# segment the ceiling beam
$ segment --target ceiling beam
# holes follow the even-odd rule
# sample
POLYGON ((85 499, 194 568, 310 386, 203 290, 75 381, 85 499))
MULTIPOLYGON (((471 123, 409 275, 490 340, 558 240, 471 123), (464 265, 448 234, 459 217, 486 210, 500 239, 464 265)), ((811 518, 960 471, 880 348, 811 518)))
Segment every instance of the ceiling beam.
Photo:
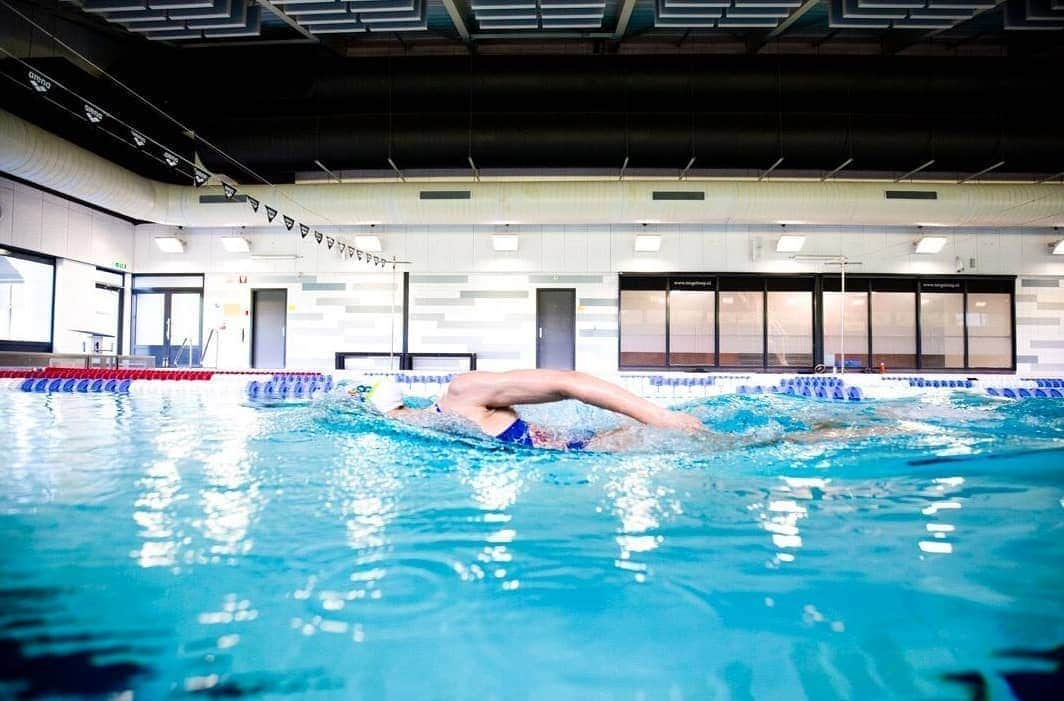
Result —
POLYGON ((803 4, 780 23, 781 24, 767 34, 769 39, 779 37, 804 15, 823 1, 821 0, 806 0, 803 4))
POLYGON ((622 4, 613 36, 614 41, 619 41, 624 38, 637 0, 622 0, 622 4))
POLYGON ((268 0, 258 0, 257 4, 273 14, 283 21, 283 22, 306 38, 319 42, 319 38, 313 34, 268 0))
POLYGON ((889 33, 884 41, 884 53, 891 54, 896 54, 920 43, 931 40, 942 34, 956 29, 965 25, 989 11, 995 10, 1003 4, 1006 0, 999 0, 995 5, 979 10, 971 17, 963 20, 947 28, 941 28, 926 32, 905 32, 893 37, 889 33))
POLYGON ((458 3, 462 0, 441 0, 455 28, 462 40, 467 43, 471 42, 471 35, 468 27, 466 23, 466 16, 463 10, 465 8, 459 8, 458 3))

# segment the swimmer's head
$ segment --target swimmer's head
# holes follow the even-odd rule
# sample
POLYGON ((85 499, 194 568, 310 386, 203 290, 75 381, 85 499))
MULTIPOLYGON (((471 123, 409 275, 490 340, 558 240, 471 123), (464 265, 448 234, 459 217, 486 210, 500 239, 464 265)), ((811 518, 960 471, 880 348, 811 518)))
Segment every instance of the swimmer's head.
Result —
POLYGON ((403 396, 398 384, 393 380, 385 378, 374 379, 361 382, 352 387, 349 392, 367 406, 372 408, 378 412, 385 415, 389 412, 403 407, 403 396))

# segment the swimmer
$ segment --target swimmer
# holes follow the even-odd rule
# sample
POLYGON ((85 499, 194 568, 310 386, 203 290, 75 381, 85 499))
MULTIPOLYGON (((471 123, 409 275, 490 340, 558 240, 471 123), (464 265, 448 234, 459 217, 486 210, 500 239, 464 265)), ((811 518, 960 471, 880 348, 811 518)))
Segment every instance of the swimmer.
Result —
POLYGON ((469 372, 454 377, 436 403, 428 409, 418 410, 404 406, 402 394, 397 384, 388 380, 368 389, 362 398, 387 417, 407 422, 416 422, 419 414, 424 411, 455 415, 470 421, 484 433, 505 443, 527 447, 575 450, 618 450, 618 440, 625 431, 624 427, 592 435, 576 440, 567 439, 522 419, 513 406, 521 404, 539 404, 571 399, 627 416, 644 425, 693 433, 706 432, 705 428, 696 417, 664 408, 634 394, 617 385, 581 372, 537 369, 502 372, 469 372))

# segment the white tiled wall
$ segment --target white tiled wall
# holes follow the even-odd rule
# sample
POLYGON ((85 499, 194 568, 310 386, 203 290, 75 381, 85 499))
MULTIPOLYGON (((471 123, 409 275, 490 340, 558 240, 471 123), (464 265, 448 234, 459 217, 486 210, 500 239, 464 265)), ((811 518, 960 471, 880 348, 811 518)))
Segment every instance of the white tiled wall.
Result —
MULTIPOLYGON (((617 272, 686 271, 823 272, 837 270, 818 263, 800 263, 774 251, 781 227, 673 226, 630 226, 535 226, 320 228, 324 232, 351 240, 357 233, 379 236, 386 256, 410 262, 399 269, 410 271, 410 350, 417 352, 478 352, 482 368, 528 367, 535 364, 535 289, 541 287, 575 288, 577 298, 577 368, 600 372, 617 369, 617 272), (634 237, 642 233, 657 233, 663 238, 659 253, 635 253, 634 237), (518 234, 519 250, 508 254, 492 250, 493 233, 518 234)), ((188 246, 185 255, 163 255, 152 242, 154 235, 175 233, 169 227, 141 226, 137 229, 135 262, 139 272, 207 272, 207 295, 210 305, 249 299, 251 287, 279 286, 268 276, 304 274, 306 281, 345 284, 344 291, 315 290, 288 278, 289 302, 296 310, 290 326, 289 365, 330 366, 336 350, 386 350, 392 316, 381 308, 388 275, 346 259, 279 226, 240 230, 252 241, 253 254, 284 255, 288 258, 257 258, 225 253, 217 238, 235 233, 232 229, 178 231, 188 246), (350 297, 350 303, 339 305, 328 297, 350 297), (249 274, 248 283, 233 283, 241 272, 249 274)), ((959 263, 968 274, 1018 274, 1017 338, 1021 372, 1053 372, 1064 365, 1064 347, 1059 347, 1062 311, 1054 307, 1062 288, 1025 286, 1024 279, 1057 279, 1064 275, 1064 262, 1048 254, 1052 230, 885 229, 868 227, 789 227, 784 233, 806 235, 805 254, 848 255, 854 272, 954 274, 959 263), (913 241, 921 235, 945 235, 950 240, 940 254, 920 257, 913 252, 913 241)), ((224 365, 247 363, 245 350, 224 355, 224 365)))

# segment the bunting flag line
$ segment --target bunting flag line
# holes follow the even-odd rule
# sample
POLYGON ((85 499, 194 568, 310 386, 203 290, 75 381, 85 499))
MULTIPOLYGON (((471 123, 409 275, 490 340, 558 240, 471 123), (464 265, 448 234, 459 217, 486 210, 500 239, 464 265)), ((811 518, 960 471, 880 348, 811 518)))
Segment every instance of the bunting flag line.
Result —
POLYGON ((335 243, 335 238, 331 237, 329 237, 325 240, 327 240, 327 249, 331 251, 335 243))
POLYGON ((300 229, 301 238, 305 238, 309 235, 310 229, 306 224, 300 223, 299 227, 300 229))
POLYGON ((287 230, 291 231, 295 223, 294 219, 286 215, 282 215, 283 217, 284 224, 287 230))
POLYGON ((198 187, 202 186, 209 178, 209 174, 203 170, 199 168, 194 168, 194 172, 193 177, 195 186, 198 187))
POLYGON ((133 140, 137 147, 142 147, 146 145, 147 141, 146 137, 142 134, 135 130, 131 130, 131 136, 133 140))
POLYGON ((260 201, 252 197, 248 196, 247 199, 254 213, 258 211, 260 205, 260 201))
POLYGON ((345 253, 346 248, 346 244, 342 241, 338 243, 338 248, 341 255, 345 253))
POLYGON ((315 231, 314 234, 315 239, 318 244, 322 243, 323 238, 323 234, 321 232, 315 231))
POLYGON ((179 158, 174 154, 169 151, 163 151, 163 158, 167 165, 171 167, 176 167, 179 162, 179 158))
POLYGON ((266 214, 267 214, 268 222, 272 223, 277 214, 277 210, 267 205, 265 208, 266 214))
POLYGON ((226 200, 232 200, 237 193, 237 189, 231 185, 227 183, 223 183, 223 189, 225 196, 226 200))

